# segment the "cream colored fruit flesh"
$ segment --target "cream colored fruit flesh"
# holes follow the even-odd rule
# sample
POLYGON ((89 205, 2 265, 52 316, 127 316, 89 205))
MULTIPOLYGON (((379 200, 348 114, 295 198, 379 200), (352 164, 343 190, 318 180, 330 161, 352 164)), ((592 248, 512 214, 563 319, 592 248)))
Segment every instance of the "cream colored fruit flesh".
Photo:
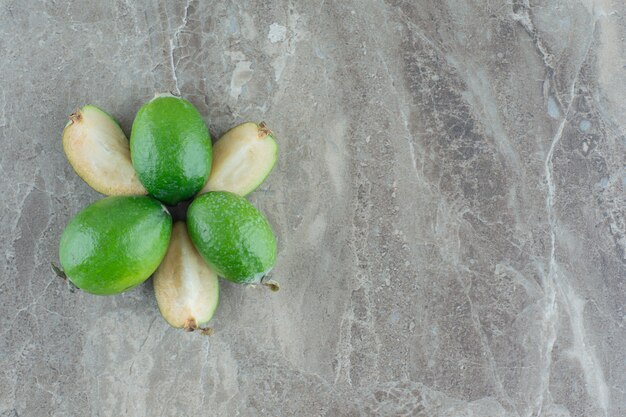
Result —
POLYGON ((65 153, 70 163, 78 175, 89 185, 97 191, 106 195, 144 195, 148 193, 139 180, 131 163, 129 145, 128 140, 119 126, 108 114, 94 106, 86 106, 71 115, 70 119, 63 132, 63 145, 65 153))
POLYGON ((217 275, 204 261, 193 245, 188 235, 186 226, 184 222, 177 222, 173 228, 169 248, 163 261, 155 273, 154 278, 154 290, 160 311, 165 320, 174 327, 191 331, 197 329, 200 324, 208 322, 212 317, 217 307, 219 299, 219 284, 217 275))
POLYGON ((225 133, 215 144, 213 148, 213 161, 212 170, 208 180, 200 194, 210 191, 227 191, 244 196, 255 190, 270 173, 277 159, 277 145, 270 131, 263 123, 259 124, 248 122, 237 126, 225 133))

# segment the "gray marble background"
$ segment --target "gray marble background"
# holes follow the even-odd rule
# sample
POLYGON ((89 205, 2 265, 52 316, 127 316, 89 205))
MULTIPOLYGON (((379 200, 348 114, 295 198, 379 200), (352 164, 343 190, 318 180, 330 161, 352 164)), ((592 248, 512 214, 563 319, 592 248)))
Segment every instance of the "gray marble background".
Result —
POLYGON ((221 1, 0 1, 0 189, 2 212, 0 231, 0 416, 591 416, 626 416, 626 220, 625 216, 626 160, 626 6, 621 0, 491 1, 478 0, 221 1), (62 230, 72 216, 100 196, 78 178, 64 158, 60 135, 68 115, 77 107, 91 102, 114 114, 128 134, 135 113, 157 90, 180 93, 197 105, 215 136, 245 120, 266 121, 279 138, 280 161, 269 179, 250 199, 268 215, 280 241, 275 276, 283 285, 279 294, 222 283, 222 301, 212 325, 217 333, 208 338, 171 329, 158 314, 150 281, 132 292, 107 298, 72 291, 50 271, 62 230))

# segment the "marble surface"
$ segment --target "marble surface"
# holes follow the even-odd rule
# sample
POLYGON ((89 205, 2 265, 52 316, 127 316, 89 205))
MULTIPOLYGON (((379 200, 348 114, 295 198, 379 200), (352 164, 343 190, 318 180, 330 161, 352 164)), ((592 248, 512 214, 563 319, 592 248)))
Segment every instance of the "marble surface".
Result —
POLYGON ((406 1, 396 0, 199 2, 63 1, 0 0, 0 158, 2 219, 0 227, 0 416, 571 416, 626 416, 626 221, 625 215, 626 161, 626 7, 621 0, 406 1), (135 113, 156 91, 181 93, 198 107, 215 136, 244 120, 265 120, 276 133, 281 149, 279 164, 265 184, 249 198, 266 213, 280 240, 275 276, 283 285, 279 294, 222 283, 222 301, 212 325, 217 332, 208 338, 171 329, 159 316, 150 281, 123 296, 99 297, 72 291, 50 271, 63 227, 81 208, 101 197, 76 176, 63 155, 60 134, 70 112, 90 102, 112 112, 128 134, 135 113))

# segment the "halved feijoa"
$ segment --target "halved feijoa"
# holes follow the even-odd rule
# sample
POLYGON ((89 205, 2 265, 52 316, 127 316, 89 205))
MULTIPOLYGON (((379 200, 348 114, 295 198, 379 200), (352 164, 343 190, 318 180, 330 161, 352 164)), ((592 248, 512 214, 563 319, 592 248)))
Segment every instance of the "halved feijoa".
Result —
POLYGON ((70 116, 70 120, 63 131, 62 138, 64 151, 71 165, 79 176, 89 185, 97 191, 106 195, 144 195, 148 193, 139 180, 132 165, 130 155, 129 142, 119 125, 112 117, 102 110, 92 105, 87 105, 78 110, 70 116))
POLYGON ((264 276, 272 269, 276 256, 276 239, 268 222, 261 212, 248 202, 245 198, 229 192, 216 191, 206 193, 196 198, 190 206, 187 213, 187 224, 190 237, 195 246, 203 258, 220 276, 237 283, 259 283, 264 276))
POLYGON ((212 170, 208 180, 200 193, 211 191, 228 191, 243 196, 252 192, 262 183, 272 170, 276 162, 278 153, 278 147, 272 133, 264 123, 247 122, 239 125, 226 132, 215 144, 213 148, 213 159, 212 170))
POLYGON ((198 329, 200 325, 209 321, 212 317, 217 307, 219 299, 219 286, 217 274, 206 263, 195 248, 189 237, 185 223, 179 221, 174 224, 172 235, 167 253, 154 275, 154 291, 161 314, 171 326, 191 331, 198 329))
POLYGON ((211 139, 207 128, 200 114, 192 104, 184 99, 168 95, 158 95, 139 110, 133 123, 130 144, 132 163, 141 182, 152 196, 169 205, 174 205, 195 195, 207 181, 211 169, 212 153, 211 139))
POLYGON ((66 227, 61 237, 59 253, 61 264, 68 278, 79 288, 90 293, 104 295, 115 294, 134 287, 146 280, 158 267, 166 253, 171 232, 172 224, 171 216, 162 204, 152 198, 144 196, 115 196, 102 199, 85 208, 74 217, 66 227))

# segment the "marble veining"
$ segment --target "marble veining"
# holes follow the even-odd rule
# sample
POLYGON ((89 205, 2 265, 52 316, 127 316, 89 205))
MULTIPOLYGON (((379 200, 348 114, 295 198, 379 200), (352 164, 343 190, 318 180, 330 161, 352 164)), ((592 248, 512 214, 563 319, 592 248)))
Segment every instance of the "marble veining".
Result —
POLYGON ((0 1, 0 137, 1 251, 0 276, 0 416, 475 416, 614 417, 626 415, 626 215, 626 82, 626 6, 619 0, 406 1, 402 0, 186 2, 0 1), (150 281, 122 296, 98 297, 72 290, 51 272, 63 228, 75 213, 100 197, 76 176, 63 155, 60 134, 69 113, 88 102, 110 111, 128 134, 139 105, 164 90, 185 96, 197 106, 215 137, 244 120, 266 121, 278 138, 281 157, 272 175, 249 199, 268 216, 280 243, 274 277, 282 283, 278 294, 221 282, 222 295, 210 338, 169 328, 158 313, 150 281))

